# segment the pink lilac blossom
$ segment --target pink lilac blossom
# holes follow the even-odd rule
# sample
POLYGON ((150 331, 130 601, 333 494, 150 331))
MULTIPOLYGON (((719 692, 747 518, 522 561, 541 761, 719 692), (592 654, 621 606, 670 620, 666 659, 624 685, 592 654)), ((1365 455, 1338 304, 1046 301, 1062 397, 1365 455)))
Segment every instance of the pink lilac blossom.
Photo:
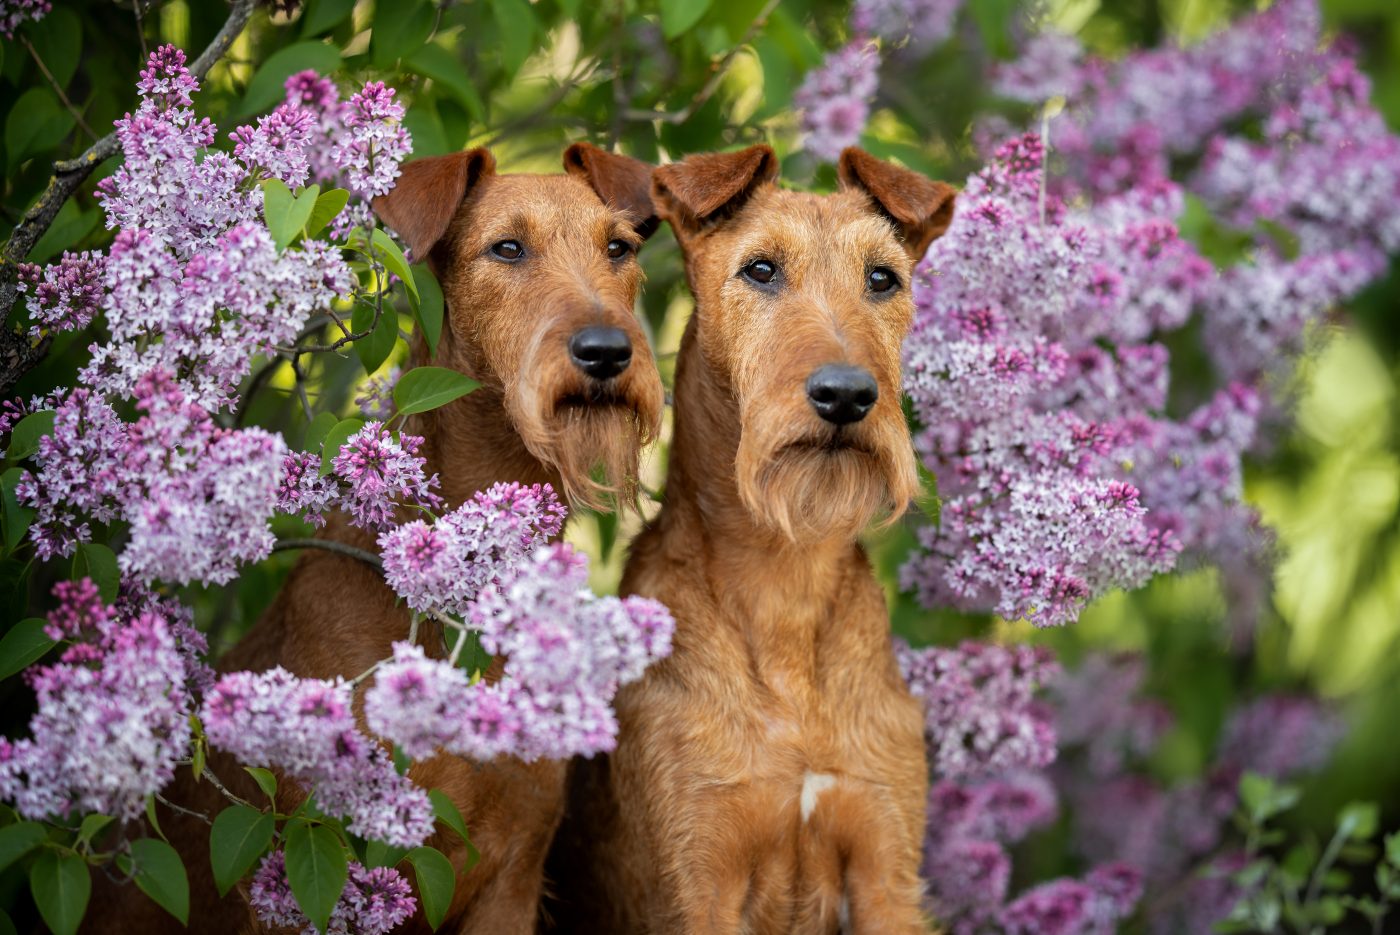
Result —
POLYGON ((844 148, 857 144, 869 116, 870 101, 878 87, 879 54, 874 45, 863 39, 858 39, 828 56, 821 65, 807 74, 794 96, 794 106, 800 111, 805 138, 804 147, 821 161, 835 162, 844 148))
POLYGON ((395 90, 387 87, 381 82, 370 82, 350 98, 342 118, 345 131, 335 144, 331 153, 331 160, 340 167, 349 188, 360 197, 370 200, 391 190, 400 172, 399 164, 411 150, 411 138, 401 124, 404 113, 403 106, 394 100, 395 90))
POLYGON ((1048 30, 1029 37, 1014 60, 994 63, 990 74, 993 90, 1001 96, 1030 103, 1040 103, 1058 96, 1073 99, 1081 89, 1084 79, 1081 69, 1082 47, 1074 37, 1054 30, 1048 30))
POLYGON ((430 524, 422 520, 405 523, 381 534, 378 543, 383 557, 385 578, 412 609, 422 612, 433 610, 465 616, 483 586, 522 562, 528 554, 561 532, 566 510, 549 484, 528 486, 515 483, 497 483, 430 524))
POLYGON ((405 847, 421 845, 432 832, 432 807, 425 791, 397 772, 385 751, 356 728, 348 682, 297 678, 279 667, 264 673, 239 672, 223 676, 206 696, 200 714, 210 742, 247 764, 279 767, 313 790, 320 807, 329 814, 348 816, 347 830, 362 837, 405 847))
POLYGON ((310 172, 310 181, 324 184, 339 184, 340 167, 332 160, 331 155, 336 142, 344 132, 344 120, 347 104, 342 100, 334 82, 312 70, 306 70, 290 76, 284 84, 286 91, 285 104, 313 114, 314 126, 311 131, 312 140, 306 151, 310 172))
POLYGON ((16 30, 26 21, 37 22, 51 11, 51 3, 47 0, 4 0, 0 5, 0 34, 7 39, 13 39, 16 30))
POLYGON ((1061 879, 1042 884, 1023 894, 999 913, 999 921, 1006 935, 1111 935, 1118 930, 1118 923, 1131 913, 1141 896, 1141 882, 1130 867, 1115 865, 1094 868, 1083 881, 1061 879))
POLYGON ((76 254, 65 252, 58 263, 45 268, 32 264, 20 264, 18 268, 19 291, 26 296, 26 308, 33 323, 30 329, 30 337, 38 338, 46 331, 57 332, 80 330, 88 325, 102 307, 105 296, 105 259, 100 253, 88 252, 76 254))
POLYGON ((942 778, 974 778, 1013 770, 1042 768, 1054 759, 1056 742, 1050 709, 1036 698, 1036 691, 1055 678, 1060 670, 1047 650, 1039 647, 998 645, 967 642, 956 648, 932 647, 916 650, 897 640, 895 651, 900 670, 912 693, 925 704, 931 771, 942 778))
POLYGON ((856 0, 850 18, 851 29, 857 34, 875 36, 893 43, 901 42, 907 39, 911 51, 926 52, 949 37, 952 33, 956 17, 965 0, 856 0))
POLYGON ((38 412, 56 409, 67 395, 67 389, 60 387, 43 394, 31 396, 27 401, 21 397, 0 402, 0 435, 9 434, 19 422, 28 416, 38 412))
POLYGON ((320 452, 303 452, 291 451, 284 457, 277 492, 277 511, 291 515, 300 515, 315 527, 325 526, 325 513, 335 507, 339 493, 337 478, 320 475, 321 457, 320 452))
POLYGON ((398 642, 394 644, 392 660, 379 665, 374 682, 364 695, 365 721, 372 732, 390 740, 407 756, 416 759, 430 757, 437 748, 451 745, 468 719, 469 674, 462 669, 445 661, 428 659, 420 646, 398 642))
POLYGON ((218 428, 207 411, 188 401, 179 386, 163 371, 155 370, 142 377, 132 392, 140 416, 133 424, 121 421, 109 405, 86 389, 74 390, 57 410, 53 433, 40 440, 33 473, 25 472, 16 488, 18 498, 37 511, 30 532, 40 558, 71 554, 78 543, 91 540, 90 522, 107 523, 120 518, 130 524, 130 540, 118 559, 124 572, 146 583, 159 579, 182 584, 194 581, 222 583, 232 579, 239 564, 265 558, 274 542, 267 524, 276 504, 278 472, 286 448, 279 438, 257 428, 233 430, 218 428))
POLYGON ((418 454, 423 438, 401 433, 397 439, 381 422, 369 422, 346 441, 332 462, 334 475, 342 484, 338 505, 346 512, 351 523, 362 528, 384 530, 392 525, 397 509, 401 504, 428 507, 437 507, 442 500, 433 490, 440 485, 437 474, 426 475, 425 462, 418 454))
POLYGON ((282 104, 267 115, 258 118, 257 126, 240 126, 229 136, 235 142, 234 157, 242 162, 249 174, 256 177, 263 175, 280 180, 294 189, 306 184, 310 170, 308 150, 316 124, 316 117, 312 112, 289 104, 282 104))
POLYGON ((151 610, 132 616, 101 603, 93 583, 86 579, 56 588, 59 605, 47 623, 48 634, 71 642, 57 663, 31 669, 27 676, 38 697, 38 711, 30 720, 31 737, 13 741, 0 737, 0 797, 29 819, 65 819, 93 812, 130 820, 141 814, 146 797, 164 787, 173 776, 176 762, 186 755, 190 738, 186 669, 175 631, 160 613, 151 610))
MULTIPOLYGON (((325 935, 386 935, 411 918, 417 904, 408 881, 394 868, 384 867, 370 869, 355 861, 350 861, 348 877, 340 898, 331 913, 325 935)), ((261 921, 270 926, 292 929, 311 935, 316 932, 295 900, 287 878, 284 853, 279 849, 263 858, 249 885, 249 903, 261 921)))

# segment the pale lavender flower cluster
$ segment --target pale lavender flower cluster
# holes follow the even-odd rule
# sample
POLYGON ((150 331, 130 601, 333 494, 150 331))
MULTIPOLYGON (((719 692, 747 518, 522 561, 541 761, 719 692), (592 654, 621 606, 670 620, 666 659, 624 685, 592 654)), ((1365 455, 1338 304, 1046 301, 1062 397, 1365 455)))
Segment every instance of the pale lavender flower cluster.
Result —
POLYGON ((144 582, 229 581, 240 563, 260 560, 270 552, 274 539, 266 523, 275 507, 279 469, 286 449, 280 438, 257 428, 230 430, 217 427, 207 411, 189 401, 171 376, 157 369, 142 377, 132 391, 140 417, 133 423, 122 422, 109 404, 88 389, 75 389, 57 409, 54 432, 40 441, 34 474, 26 472, 16 489, 20 500, 36 510, 30 533, 40 558, 71 554, 78 543, 91 540, 90 521, 105 523, 120 519, 130 524, 130 541, 119 557, 123 571, 144 582))
POLYGON ((279 667, 264 673, 238 672, 223 676, 206 696, 200 714, 210 742, 250 765, 277 766, 314 790, 318 806, 329 814, 348 816, 347 830, 362 837, 405 847, 420 846, 432 832, 433 812, 426 792, 397 772, 385 751, 356 728, 349 684, 342 680, 298 679, 279 667))
POLYGON ((186 668, 178 634, 189 629, 166 619, 156 608, 130 614, 131 602, 113 607, 104 605, 90 579, 56 587, 57 606, 45 627, 52 638, 72 641, 57 663, 31 669, 27 676, 38 697, 38 711, 30 720, 31 737, 14 741, 0 737, 0 796, 28 819, 66 819, 93 812, 130 820, 140 814, 147 796, 163 788, 173 776, 177 760, 185 756, 190 738, 186 668))
POLYGON ((387 581, 412 609, 422 612, 434 610, 465 616, 482 588, 503 573, 519 565, 527 555, 561 531, 566 510, 549 484, 528 486, 515 483, 497 483, 430 524, 422 519, 406 523, 381 534, 379 541, 387 581))
POLYGON ((0 35, 13 40, 15 31, 26 21, 38 21, 51 11, 51 3, 47 0, 0 0, 0 35))
POLYGON ((262 859, 250 882, 249 904, 262 922, 280 929, 292 929, 308 935, 386 935, 408 920, 414 912, 417 904, 408 881, 394 868, 384 867, 370 869, 355 861, 350 861, 348 877, 340 898, 332 910, 326 931, 318 934, 297 903, 287 878, 284 852, 278 849, 262 859))
POLYGON ((931 647, 915 650, 896 640, 896 659, 910 691, 925 704, 930 766, 935 775, 950 779, 974 778, 1019 769, 1039 769, 1054 760, 1056 745, 1051 710, 1036 698, 1036 691, 1058 676, 1059 669, 1051 654, 1042 647, 965 642, 957 648, 931 647))
MULTIPOLYGON (((1046 626, 1073 621, 1089 599, 1113 587, 1138 587, 1153 574, 1168 570, 1195 531, 1155 516, 1157 472, 1198 458, 1171 422, 1142 416, 1165 406, 1167 353, 1150 336, 1183 323, 1211 269, 1163 218, 1180 205, 1179 192, 1165 183, 1074 213, 1042 189, 1044 148, 1030 135, 1006 144, 988 167, 968 180, 951 230, 935 243, 916 270, 916 320, 904 348, 905 385, 922 428, 915 443, 938 481, 943 504, 939 525, 918 531, 923 550, 901 569, 902 583, 926 604, 986 609, 1046 626), (1159 433, 1171 433, 1169 459, 1137 460, 1159 433)), ((1233 507, 1237 489, 1210 492, 1233 507)))
POLYGON ((998 916, 1000 931, 1010 935, 1111 935, 1118 931, 1118 923, 1131 914, 1141 896, 1142 889, 1140 875, 1122 863, 1094 867, 1083 880, 1061 879, 1042 884, 1028 891, 1001 910, 998 916))
POLYGON ((800 111, 805 138, 804 147, 820 160, 834 163, 844 148, 857 144, 868 119, 871 99, 878 87, 879 54, 874 45, 866 40, 857 39, 841 49, 828 55, 821 65, 808 73, 794 96, 794 106, 800 111))
POLYGON ((351 191, 368 201, 391 190, 400 172, 399 164, 411 149, 411 138, 401 124, 404 113, 402 105, 395 101, 395 90, 387 87, 381 82, 369 82, 351 98, 343 113, 345 132, 337 141, 332 151, 332 159, 342 170, 351 191))
POLYGON ((310 180, 321 184, 338 183, 341 167, 331 158, 336 142, 344 133, 344 119, 347 103, 342 99, 334 82, 312 70, 306 70, 290 76, 285 83, 286 96, 283 104, 313 114, 315 124, 311 131, 311 142, 306 151, 310 169, 310 180))
MULTIPOLYGON (((483 761, 505 754, 528 760, 593 754, 613 749, 618 728, 610 704, 619 686, 638 679, 650 663, 669 654, 674 621, 663 606, 646 598, 595 597, 588 589, 586 558, 559 542, 528 553, 514 552, 485 566, 492 577, 479 580, 479 594, 467 609, 485 650, 507 658, 502 681, 469 683, 469 673, 446 661, 427 658, 419 647, 396 644, 394 660, 382 666, 365 700, 365 715, 372 730, 398 744, 409 755, 424 756, 439 748, 483 761)), ((532 525, 510 518, 505 525, 506 538, 518 544, 541 530, 538 516, 532 525)))
POLYGON ((316 116, 310 111, 291 104, 283 104, 267 115, 258 118, 257 126, 240 126, 229 136, 235 142, 234 155, 245 167, 247 172, 254 177, 264 176, 279 179, 293 189, 306 184, 310 171, 309 155, 307 151, 317 124, 316 116))
POLYGON ((875 36, 890 42, 901 42, 907 39, 911 51, 926 51, 947 39, 952 34, 955 18, 966 0, 856 0, 850 16, 850 26, 856 34, 875 36))
POLYGON ((59 262, 46 268, 33 264, 19 264, 19 292, 26 294, 26 307, 34 324, 30 330, 30 337, 40 337, 45 331, 60 332, 84 329, 101 309, 105 296, 105 260, 100 253, 88 252, 76 254, 65 252, 59 262))
POLYGON ((338 503, 354 525, 369 529, 386 529, 392 524, 399 503, 431 507, 437 506, 442 500, 433 491, 440 484, 436 474, 427 475, 424 459, 417 454, 424 440, 418 436, 401 434, 397 437, 381 423, 371 421, 344 443, 332 462, 333 474, 343 483, 338 503))

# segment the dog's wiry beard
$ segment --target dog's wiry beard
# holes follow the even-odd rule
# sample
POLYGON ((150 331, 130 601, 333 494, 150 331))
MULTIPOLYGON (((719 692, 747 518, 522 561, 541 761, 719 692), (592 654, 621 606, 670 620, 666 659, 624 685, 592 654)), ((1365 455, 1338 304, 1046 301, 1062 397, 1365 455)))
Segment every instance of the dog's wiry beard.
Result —
POLYGON ((642 449, 659 434, 664 398, 650 359, 633 361, 634 368, 652 367, 654 377, 626 371, 601 393, 589 387, 563 355, 536 354, 521 370, 522 378, 506 392, 505 405, 519 435, 530 453, 559 473, 563 496, 571 506, 610 511, 613 501, 622 508, 638 509, 638 479, 642 449))
MULTIPOLYGON (((917 475, 911 446, 906 431, 884 431, 874 426, 863 426, 849 437, 810 435, 793 437, 793 431, 746 431, 740 443, 735 465, 739 494, 756 521, 776 529, 794 543, 808 543, 838 538, 853 539, 882 512, 886 523, 898 519, 917 492, 917 475)), ((772 418, 763 420, 775 427, 784 420, 772 418)))

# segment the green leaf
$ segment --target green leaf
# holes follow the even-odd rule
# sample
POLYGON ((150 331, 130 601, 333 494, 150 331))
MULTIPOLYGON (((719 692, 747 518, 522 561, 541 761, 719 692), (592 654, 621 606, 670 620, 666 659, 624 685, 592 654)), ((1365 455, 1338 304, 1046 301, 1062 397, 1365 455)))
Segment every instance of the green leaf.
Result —
POLYGON ((407 855, 408 849, 387 844, 381 841, 373 840, 366 843, 366 853, 365 864, 370 868, 395 866, 407 855))
POLYGON ((185 868, 179 855, 171 845, 159 839, 144 838, 131 842, 131 857, 135 882, 139 889, 183 924, 188 924, 189 908, 189 886, 185 868))
POLYGON ((115 553, 108 546, 98 543, 79 543, 73 563, 73 578, 89 577, 96 585, 104 602, 111 603, 117 599, 120 583, 120 571, 115 553))
POLYGON ((400 59, 422 47, 432 33, 436 14, 432 5, 425 3, 411 4, 400 2, 391 4, 380 3, 377 7, 370 40, 370 56, 372 65, 377 69, 388 70, 400 59))
POLYGON ((402 280, 414 301, 420 300, 419 292, 411 269, 403 252, 387 233, 381 229, 375 228, 372 235, 372 243, 377 256, 387 269, 402 280))
POLYGON ((1301 252, 1301 244, 1297 234, 1283 225, 1268 219, 1259 219, 1256 223, 1258 228, 1271 239, 1276 247, 1282 254, 1285 259, 1291 262, 1297 259, 1301 252))
POLYGON ((155 806, 155 799, 154 794, 147 794, 145 802, 145 814, 148 822, 151 826, 161 838, 166 839, 163 831, 160 826, 155 806))
POLYGON ((936 476, 930 471, 920 459, 917 463, 917 470, 920 481, 920 492, 915 501, 915 506, 934 524, 939 524, 941 513, 941 499, 938 493, 938 484, 936 476))
POLYGON ((414 305, 415 318, 427 344, 430 359, 434 358, 442 330, 445 305, 444 297, 437 279, 425 264, 418 264, 413 267, 415 281, 420 291, 419 301, 414 305))
POLYGON ((661 0, 660 5, 661 20, 664 34, 667 39, 674 39, 689 29, 702 18, 711 5, 712 0, 661 0))
POLYGON ((433 848, 422 846, 408 852, 407 858, 413 866, 419 893, 422 899, 424 914, 432 929, 436 930, 442 923, 450 906, 455 885, 455 873, 450 862, 445 855, 433 848))
POLYGON ((59 7, 52 10, 39 21, 27 24, 25 30, 37 53, 59 86, 66 89, 76 72, 82 57, 82 22, 78 15, 69 9, 59 7))
POLYGON ((245 117, 266 109, 283 97, 285 80, 295 73, 309 69, 325 74, 335 72, 341 64, 341 55, 336 47, 319 41, 302 41, 285 47, 271 54, 256 71, 234 116, 245 117))
POLYGON ((285 857, 288 882, 299 907, 318 930, 325 932, 330 915, 342 892, 348 875, 348 865, 343 846, 338 836, 328 827, 299 820, 288 823, 285 839, 285 857))
POLYGON ((303 13, 301 34, 305 39, 328 31, 337 26, 348 17, 354 8, 356 0, 309 0, 303 13))
POLYGON ((404 415, 430 411, 468 394, 481 386, 478 382, 454 370, 440 367, 417 367, 403 374, 395 385, 393 396, 398 414, 404 415))
POLYGON ((348 202, 349 194, 348 190, 336 188, 320 193, 315 200, 314 208, 305 224, 304 231, 306 238, 314 238, 333 220, 339 215, 348 202))
POLYGON ((90 814, 85 817, 80 826, 76 843, 80 845, 88 844, 104 829, 114 821, 113 817, 100 814, 90 814))
POLYGON ((13 467, 0 474, 0 509, 3 513, 3 537, 6 547, 12 551, 20 545, 32 521, 35 514, 33 509, 20 503, 17 492, 17 486, 24 472, 21 468, 13 467))
POLYGON ((353 435, 365 426, 364 419, 350 418, 341 421, 331 428, 322 444, 322 462, 319 474, 325 476, 331 473, 334 459, 339 453, 341 446, 353 435))
POLYGON ((1368 840, 1376 834, 1379 829, 1379 806, 1373 802, 1353 802, 1346 805, 1339 814, 1338 823, 1338 831, 1342 836, 1358 841, 1368 840))
POLYGON ((1015 51, 1009 27, 1016 20, 1015 13, 1016 0, 972 0, 968 9, 977 26, 988 49, 996 58, 1004 60, 1011 58, 1015 51))
POLYGON ((75 122, 71 114, 61 106, 48 87, 33 87, 19 97, 6 118, 5 143, 10 169, 16 168, 29 156, 44 152, 61 142, 73 128, 75 122))
POLYGON ((38 846, 47 838, 47 832, 43 825, 32 821, 26 821, 0 828, 0 871, 4 870, 38 846))
POLYGON ((6 451, 6 458, 16 461, 30 456, 38 451, 40 439, 53 433, 57 414, 55 410, 50 409, 31 413, 15 424, 10 434, 9 446, 6 451))
POLYGON ((303 440, 301 448, 304 451, 314 451, 319 450, 326 436, 333 427, 341 420, 334 412, 324 411, 317 414, 308 425, 303 440))
POLYGON ((360 303, 355 307, 351 323, 352 330, 357 333, 367 331, 373 324, 373 330, 367 335, 355 341, 353 347, 366 373, 371 375, 377 371, 392 353, 398 340, 398 314, 392 306, 385 305, 377 323, 374 319, 375 308, 365 303, 360 303))
POLYGON ((608 561, 616 542, 619 523, 617 511, 605 512, 593 511, 598 530, 600 543, 600 557, 603 562, 608 561))
POLYGON ((225 895, 250 869, 271 844, 275 830, 275 820, 272 814, 241 805, 232 805, 219 813, 214 820, 210 835, 210 857, 216 885, 221 896, 225 895))
POLYGON ((531 5, 525 0, 491 0, 491 6, 499 37, 501 61, 507 77, 513 77, 524 63, 534 47, 535 21, 531 5))
POLYGON ((485 107, 480 95, 458 58, 445 48, 429 42, 402 62, 402 66, 409 71, 430 79, 440 85, 465 107, 473 120, 480 122, 485 119, 485 107))
POLYGON ((463 816, 447 794, 442 789, 433 789, 428 792, 432 804, 435 818, 442 822, 458 834, 465 843, 470 841, 466 825, 463 816))
POLYGON ((18 931, 8 914, 4 910, 0 910, 0 935, 18 935, 18 931))
POLYGON ((31 892, 41 917, 55 935, 73 935, 81 922, 91 894, 91 883, 88 866, 82 858, 75 855, 61 855, 54 851, 46 851, 31 867, 29 877, 31 892))
POLYGON ((245 767, 244 770, 251 776, 268 799, 275 804, 277 791, 277 781, 275 776, 270 770, 260 767, 245 767))
POLYGON ((320 186, 312 185, 306 188, 298 195, 294 195, 280 179, 268 179, 263 184, 265 220, 278 252, 285 250, 308 223, 318 200, 320 186))
POLYGON ((391 758, 396 771, 401 776, 407 773, 412 764, 412 760, 396 745, 392 745, 391 758))

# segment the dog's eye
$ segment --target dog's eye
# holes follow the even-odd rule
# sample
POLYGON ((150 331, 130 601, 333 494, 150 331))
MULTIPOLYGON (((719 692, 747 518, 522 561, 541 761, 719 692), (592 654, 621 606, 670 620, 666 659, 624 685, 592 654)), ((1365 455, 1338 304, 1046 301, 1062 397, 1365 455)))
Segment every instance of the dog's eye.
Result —
POLYGON ((758 284, 770 284, 777 275, 777 267, 773 262, 765 259, 760 259, 752 262, 742 269, 742 273, 745 277, 758 284))
POLYGON ((867 275, 867 286, 871 292, 882 293, 888 292, 898 286, 898 280, 893 272, 885 268, 875 268, 867 275))
POLYGON ((490 248, 492 253, 499 258, 506 260, 515 260, 521 258, 525 251, 519 242, 512 240, 504 240, 495 244, 490 248))
POLYGON ((609 242, 607 246, 607 254, 610 259, 620 259, 632 252, 632 246, 624 240, 614 239, 609 242))

